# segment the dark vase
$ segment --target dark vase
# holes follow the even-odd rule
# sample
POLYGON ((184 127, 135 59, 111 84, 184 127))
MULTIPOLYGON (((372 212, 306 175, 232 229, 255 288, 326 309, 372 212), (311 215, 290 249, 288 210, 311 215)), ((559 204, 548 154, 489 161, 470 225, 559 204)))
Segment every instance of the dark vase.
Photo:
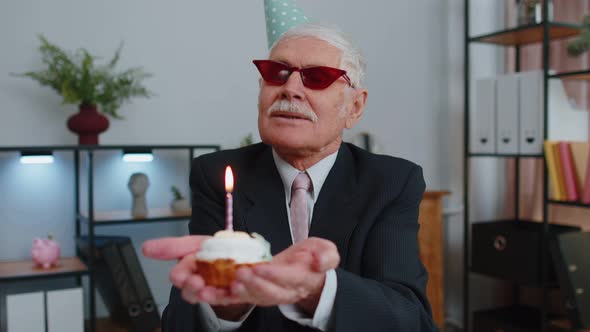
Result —
POLYGON ((69 118, 67 122, 68 128, 73 132, 79 135, 79 144, 84 145, 97 145, 99 142, 99 134, 107 130, 109 126, 109 121, 107 117, 99 113, 96 105, 89 105, 81 104, 79 107, 79 112, 69 118))

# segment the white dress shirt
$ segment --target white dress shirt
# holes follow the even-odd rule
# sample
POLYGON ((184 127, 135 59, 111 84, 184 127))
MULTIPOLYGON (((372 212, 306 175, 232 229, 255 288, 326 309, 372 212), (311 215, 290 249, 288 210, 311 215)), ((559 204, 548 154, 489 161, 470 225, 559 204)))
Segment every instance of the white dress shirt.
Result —
MULTIPOLYGON (((278 307, 280 311, 285 317, 302 325, 313 327, 325 332, 332 313, 337 287, 337 279, 334 269, 327 271, 324 285, 318 305, 312 318, 310 317, 295 304, 279 305, 278 307)), ((309 224, 311 222, 313 214, 313 209, 325 180, 327 177, 336 160, 338 151, 326 157, 305 171, 310 177, 312 184, 312 188, 308 193, 309 224)), ((294 179, 301 172, 292 166, 281 158, 273 149, 273 158, 283 183, 285 192, 285 201, 291 234, 292 241, 293 235, 290 217, 290 209, 291 187, 294 179)), ((225 332, 236 331, 248 317, 254 307, 249 311, 238 321, 229 321, 217 318, 211 306, 202 302, 199 307, 204 313, 214 330, 225 332)))

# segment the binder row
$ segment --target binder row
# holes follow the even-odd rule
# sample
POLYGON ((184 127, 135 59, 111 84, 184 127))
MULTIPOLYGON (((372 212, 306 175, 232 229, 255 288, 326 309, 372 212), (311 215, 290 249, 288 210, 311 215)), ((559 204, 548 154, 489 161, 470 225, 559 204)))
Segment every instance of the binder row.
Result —
MULTIPOLYGON (((148 332, 156 330, 160 325, 160 317, 150 289, 130 238, 113 236, 95 236, 96 278, 98 288, 113 321, 136 332, 148 332)), ((87 258, 88 252, 88 237, 82 237, 79 242, 81 251, 87 258)))
MULTIPOLYGON (((496 76, 477 80, 475 84, 475 107, 470 119, 470 145, 470 153, 540 155, 543 151, 544 119, 543 98, 544 94, 543 83, 543 71, 536 70, 496 76)), ((585 125, 588 117, 587 112, 575 110, 570 104, 561 80, 550 80, 548 87, 549 91, 548 102, 549 109, 548 118, 548 136, 561 140, 573 140, 586 141, 588 137, 588 131, 585 125)))
POLYGON ((527 154, 539 154, 542 150, 543 130, 542 101, 543 92, 542 77, 543 73, 539 71, 532 71, 481 79, 476 82, 476 105, 471 120, 471 129, 470 145, 472 153, 527 154))

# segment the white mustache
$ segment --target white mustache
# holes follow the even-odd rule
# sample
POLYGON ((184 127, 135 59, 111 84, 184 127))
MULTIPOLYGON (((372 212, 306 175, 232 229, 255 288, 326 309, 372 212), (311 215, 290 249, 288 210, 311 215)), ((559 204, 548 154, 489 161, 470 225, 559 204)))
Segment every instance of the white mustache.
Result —
POLYGON ((283 99, 275 101, 268 109, 267 114, 269 115, 277 111, 287 112, 296 114, 301 115, 315 123, 318 121, 317 115, 306 105, 296 103, 288 100, 283 99))

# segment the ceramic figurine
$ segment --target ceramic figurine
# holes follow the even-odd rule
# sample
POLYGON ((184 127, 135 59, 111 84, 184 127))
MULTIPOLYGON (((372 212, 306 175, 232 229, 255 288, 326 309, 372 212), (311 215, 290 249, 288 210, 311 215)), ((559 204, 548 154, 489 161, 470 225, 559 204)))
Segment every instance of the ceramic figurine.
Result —
POLYGON ((135 218, 142 218, 147 216, 148 214, 146 199, 146 192, 150 184, 147 175, 143 173, 135 173, 131 175, 128 184, 129 190, 131 191, 133 200, 132 203, 131 215, 135 218))

